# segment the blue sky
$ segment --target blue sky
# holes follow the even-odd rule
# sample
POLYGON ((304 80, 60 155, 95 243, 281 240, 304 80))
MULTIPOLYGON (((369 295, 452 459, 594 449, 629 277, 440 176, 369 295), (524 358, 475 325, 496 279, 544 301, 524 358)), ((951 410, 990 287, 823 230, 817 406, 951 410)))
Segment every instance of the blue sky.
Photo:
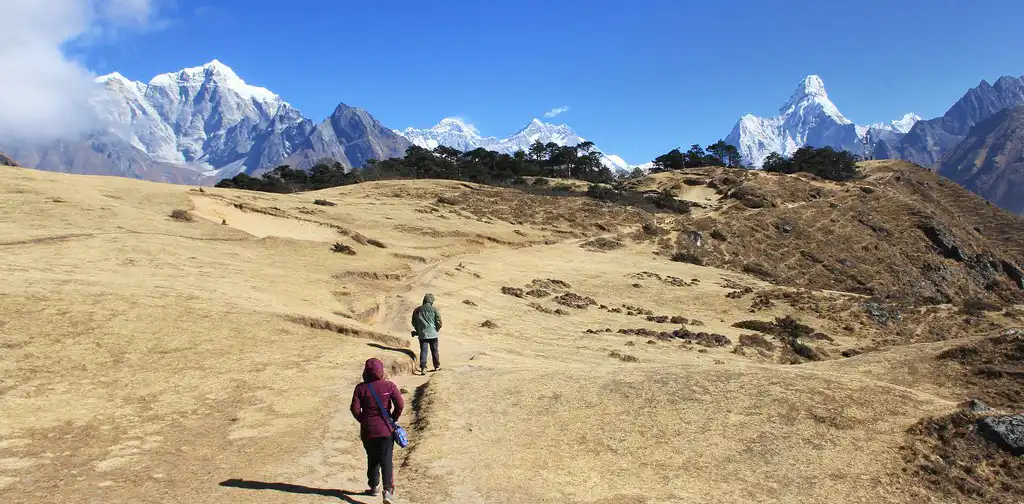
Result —
POLYGON ((269 88, 317 121, 328 115, 340 101, 367 109, 390 128, 429 127, 445 116, 464 117, 487 135, 505 136, 555 107, 570 107, 551 122, 565 122, 607 151, 638 164, 679 145, 707 144, 727 135, 741 114, 774 115, 801 78, 812 73, 822 75, 831 99, 847 117, 861 124, 895 119, 912 110, 927 119, 941 114, 970 87, 1001 75, 1024 75, 1024 55, 1017 36, 1024 6, 1019 0, 988 0, 973 8, 958 0, 769 1, 757 0, 688 1, 680 0, 584 1, 580 0, 495 2, 478 0, 378 1, 161 0, 160 21, 147 32, 121 34, 116 41, 92 43, 75 50, 75 56, 98 75, 116 70, 131 78, 146 81, 153 75, 219 59, 251 83, 269 88))

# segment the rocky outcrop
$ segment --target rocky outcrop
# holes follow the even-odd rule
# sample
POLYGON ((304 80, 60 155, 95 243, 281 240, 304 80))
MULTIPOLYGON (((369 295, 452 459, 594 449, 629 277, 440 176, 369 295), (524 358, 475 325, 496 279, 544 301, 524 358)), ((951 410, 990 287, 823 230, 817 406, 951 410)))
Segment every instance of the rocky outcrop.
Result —
POLYGON ((1024 456, 1024 415, 1012 415, 1008 416, 991 416, 980 419, 976 425, 979 434, 996 444, 1005 451, 1017 456, 1024 456))

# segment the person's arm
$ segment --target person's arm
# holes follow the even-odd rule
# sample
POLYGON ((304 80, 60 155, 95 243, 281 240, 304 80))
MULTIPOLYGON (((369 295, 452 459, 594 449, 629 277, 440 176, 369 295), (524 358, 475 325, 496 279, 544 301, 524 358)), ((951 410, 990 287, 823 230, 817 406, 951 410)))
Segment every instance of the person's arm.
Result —
POLYGON ((420 309, 419 307, 418 307, 413 310, 411 317, 411 325, 412 325, 415 330, 416 328, 416 321, 417 315, 420 309))
POLYGON ((392 409, 391 416, 394 421, 397 422, 404 410, 404 399, 399 388, 392 382, 392 392, 391 397, 392 409))
POLYGON ((358 421, 361 411, 361 404, 357 393, 358 391, 358 384, 353 392, 352 399, 350 407, 350 411, 353 417, 358 421))
POLYGON ((440 331, 442 327, 442 322, 440 314, 440 311, 435 308, 435 326, 438 331, 440 331))

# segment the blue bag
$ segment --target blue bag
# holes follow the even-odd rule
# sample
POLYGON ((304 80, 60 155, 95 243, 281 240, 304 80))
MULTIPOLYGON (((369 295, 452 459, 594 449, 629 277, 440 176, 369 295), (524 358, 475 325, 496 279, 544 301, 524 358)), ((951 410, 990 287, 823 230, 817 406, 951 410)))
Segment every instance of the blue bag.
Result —
POLYGON ((398 425, 391 417, 388 410, 384 408, 382 402, 370 382, 366 384, 385 420, 393 430, 392 435, 393 440, 401 448, 407 448, 409 441, 405 429, 398 425))

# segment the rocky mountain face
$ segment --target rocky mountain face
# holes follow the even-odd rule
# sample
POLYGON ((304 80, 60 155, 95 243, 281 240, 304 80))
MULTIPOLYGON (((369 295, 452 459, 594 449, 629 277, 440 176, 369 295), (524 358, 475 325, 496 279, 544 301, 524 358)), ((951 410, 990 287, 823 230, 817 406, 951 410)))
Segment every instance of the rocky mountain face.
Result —
MULTIPOLYGON (((405 137, 413 144, 430 150, 441 145, 453 148, 464 152, 480 148, 507 154, 512 154, 518 150, 528 152, 531 145, 537 141, 544 143, 554 143, 560 146, 571 146, 587 141, 568 126, 545 123, 535 118, 525 126, 508 137, 502 139, 482 136, 476 128, 456 118, 445 118, 433 127, 425 129, 408 128, 398 133, 405 137)), ((601 159, 603 164, 614 171, 624 171, 631 168, 620 156, 606 154, 598 150, 602 155, 601 159)))
MULTIPOLYGON (((331 158, 350 168, 362 167, 368 159, 383 159, 403 156, 406 150, 411 144, 407 139, 387 128, 365 110, 340 104, 329 118, 312 128, 303 141, 297 144, 295 151, 286 158, 283 163, 300 168, 309 168, 322 158, 331 158)), ((264 167, 272 167, 268 164, 263 164, 264 167)))
POLYGON ((745 163, 757 168, 761 166, 766 156, 774 151, 787 157, 803 146, 825 147, 830 146, 838 150, 845 150, 858 154, 864 154, 879 142, 896 143, 919 118, 913 114, 907 114, 899 120, 867 126, 858 126, 844 116, 830 100, 822 80, 816 75, 810 75, 798 83, 797 87, 775 117, 759 117, 749 114, 742 117, 724 141, 738 148, 745 163))
POLYGON ((208 64, 156 76, 147 83, 132 81, 116 72, 96 79, 99 90, 92 102, 105 128, 77 139, 42 143, 0 142, 4 149, 19 157, 27 166, 56 171, 124 176, 169 182, 194 183, 211 182, 243 172, 254 173, 288 161, 298 168, 308 168, 321 157, 332 157, 349 167, 359 167, 368 159, 402 155, 409 142, 382 125, 367 112, 341 104, 331 117, 319 124, 303 116, 299 111, 265 88, 249 85, 227 66, 216 60, 208 64))
POLYGON ((898 143, 894 144, 888 153, 893 157, 910 161, 925 167, 933 167, 943 155, 957 146, 968 134, 971 128, 980 122, 1007 108, 1024 105, 1024 77, 1017 78, 1005 76, 998 79, 994 85, 983 80, 978 86, 970 90, 941 117, 918 122, 898 143))
POLYGON ((974 125, 960 142, 941 158, 935 168, 939 174, 945 176, 1002 208, 1017 213, 1024 213, 1024 104, 1001 110, 974 125))

